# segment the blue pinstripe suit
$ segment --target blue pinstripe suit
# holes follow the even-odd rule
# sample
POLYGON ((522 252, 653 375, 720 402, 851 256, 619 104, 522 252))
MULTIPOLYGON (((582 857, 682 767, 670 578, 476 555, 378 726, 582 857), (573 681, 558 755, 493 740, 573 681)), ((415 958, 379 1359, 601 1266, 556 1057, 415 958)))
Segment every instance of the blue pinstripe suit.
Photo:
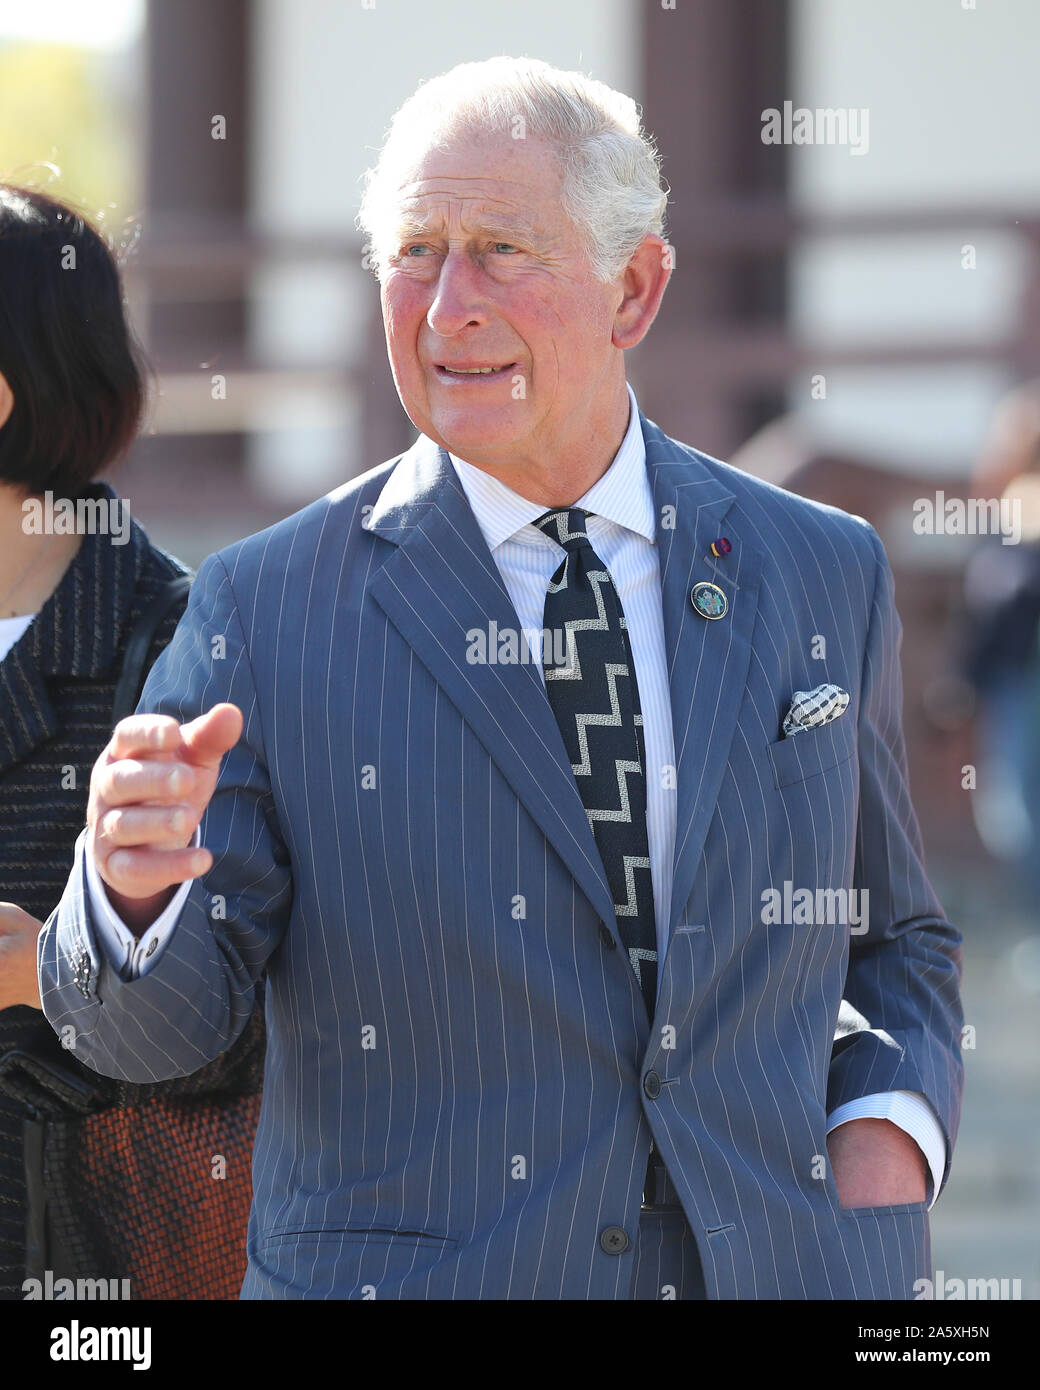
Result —
POLYGON ((877 535, 863 521, 786 493, 671 440, 641 415, 658 530, 677 774, 672 910, 652 1026, 623 951, 605 875, 550 706, 532 666, 467 663, 467 631, 518 626, 514 610, 449 458, 429 440, 202 565, 184 620, 150 675, 140 706, 187 720, 225 699, 246 717, 201 827, 215 866, 192 886, 173 937, 143 979, 122 981, 99 950, 86 893, 82 835, 66 893, 40 938, 44 1009, 55 1028, 73 1027, 76 1055, 101 1072, 139 1082, 189 1073, 224 1050, 248 1020, 256 978, 267 969, 268 1063, 256 1149, 246 1297, 627 1298, 632 1295, 643 1180, 652 1131, 681 1199, 711 1298, 905 1298, 930 1265, 926 1203, 844 1211, 825 1167, 827 1111, 858 1096, 904 1088, 929 1098, 953 1147, 961 1097, 959 939, 928 886, 907 788, 892 577, 877 535), (763 924, 762 895, 787 881, 800 888, 869 888, 869 927, 763 924), (818 730, 779 738, 792 693, 826 679, 851 693, 848 713, 818 730), (727 593, 728 617, 707 622, 690 607, 691 585, 707 577, 727 593), (612 1225, 634 1238, 620 1254, 599 1238, 612 1225), (722 531, 734 544, 724 567, 708 551, 722 531), (654 1099, 641 1084, 650 1070, 663 1082, 654 1099))

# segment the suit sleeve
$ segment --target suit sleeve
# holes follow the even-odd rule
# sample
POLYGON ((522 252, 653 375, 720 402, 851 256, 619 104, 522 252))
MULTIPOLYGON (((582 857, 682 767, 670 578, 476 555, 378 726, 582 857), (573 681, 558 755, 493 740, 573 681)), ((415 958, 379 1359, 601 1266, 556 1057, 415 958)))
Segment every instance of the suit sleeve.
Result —
POLYGON ((214 854, 212 871, 193 882, 172 932, 154 949, 147 974, 124 980, 99 941, 87 883, 84 833, 78 840, 74 865, 60 903, 45 923, 37 949, 43 1010, 67 1049, 96 1072, 139 1084, 189 1075, 225 1052, 246 1028, 265 966, 285 931, 292 898, 290 859, 279 830, 268 775, 261 716, 246 640, 229 577, 220 556, 210 556, 200 570, 176 633, 149 673, 137 711, 168 714, 185 723, 225 700, 238 705, 244 716, 243 736, 224 758, 215 791, 201 822, 201 842, 214 854))
POLYGON ((899 658, 902 628, 895 606, 892 573, 878 535, 868 528, 876 559, 876 575, 862 675, 859 714, 860 799, 853 887, 868 896, 865 906, 867 930, 850 938, 850 955, 829 1073, 827 1108, 830 1113, 843 1103, 875 1093, 902 1090, 922 1093, 932 1105, 942 1126, 949 1156, 957 1133, 963 1084, 960 933, 947 920, 924 871, 920 831, 910 798, 902 719, 902 685, 899 658))

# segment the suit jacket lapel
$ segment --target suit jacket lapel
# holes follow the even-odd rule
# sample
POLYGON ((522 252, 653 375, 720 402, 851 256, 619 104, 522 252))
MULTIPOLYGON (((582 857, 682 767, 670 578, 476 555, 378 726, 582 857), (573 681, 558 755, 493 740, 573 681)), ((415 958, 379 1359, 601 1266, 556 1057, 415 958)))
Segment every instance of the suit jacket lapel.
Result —
POLYGON ((469 663, 467 633, 473 630, 487 634, 491 623, 519 631, 520 622, 449 458, 430 440, 421 436, 391 474, 371 514, 367 528, 396 547, 370 581, 370 593, 456 706, 565 863, 604 922, 617 935, 612 896, 551 706, 533 664, 469 663))
POLYGON ((691 892, 733 738, 749 666, 763 557, 748 521, 733 506, 735 497, 701 457, 669 437, 643 416, 648 468, 655 504, 676 761, 676 823, 669 942, 691 892), (724 618, 705 619, 692 607, 691 590, 702 579, 721 587, 729 603, 724 618), (711 543, 724 534, 732 543, 731 553, 717 560, 710 552, 711 543))

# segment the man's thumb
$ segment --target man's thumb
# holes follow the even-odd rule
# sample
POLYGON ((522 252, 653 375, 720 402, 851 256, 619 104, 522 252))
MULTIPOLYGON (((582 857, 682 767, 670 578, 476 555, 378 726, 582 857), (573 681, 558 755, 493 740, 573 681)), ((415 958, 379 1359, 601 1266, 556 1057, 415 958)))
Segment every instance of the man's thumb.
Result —
POLYGON ((223 703, 217 705, 198 718, 182 726, 182 735, 191 763, 216 769, 225 753, 236 744, 241 736, 244 721, 241 710, 233 704, 223 703))

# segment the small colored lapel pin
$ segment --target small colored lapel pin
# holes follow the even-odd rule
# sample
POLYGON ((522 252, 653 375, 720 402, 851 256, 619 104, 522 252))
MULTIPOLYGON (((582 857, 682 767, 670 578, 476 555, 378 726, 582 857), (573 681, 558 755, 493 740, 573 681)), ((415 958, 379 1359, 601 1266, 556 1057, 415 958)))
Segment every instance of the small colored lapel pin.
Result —
POLYGON ((704 618, 713 620, 723 618, 728 610, 728 601, 724 592, 715 584, 705 581, 701 581, 694 585, 691 591, 691 602, 695 610, 704 618))
POLYGON ((711 543, 711 553, 716 557, 720 557, 731 552, 732 548, 731 543, 727 537, 720 537, 711 543))

